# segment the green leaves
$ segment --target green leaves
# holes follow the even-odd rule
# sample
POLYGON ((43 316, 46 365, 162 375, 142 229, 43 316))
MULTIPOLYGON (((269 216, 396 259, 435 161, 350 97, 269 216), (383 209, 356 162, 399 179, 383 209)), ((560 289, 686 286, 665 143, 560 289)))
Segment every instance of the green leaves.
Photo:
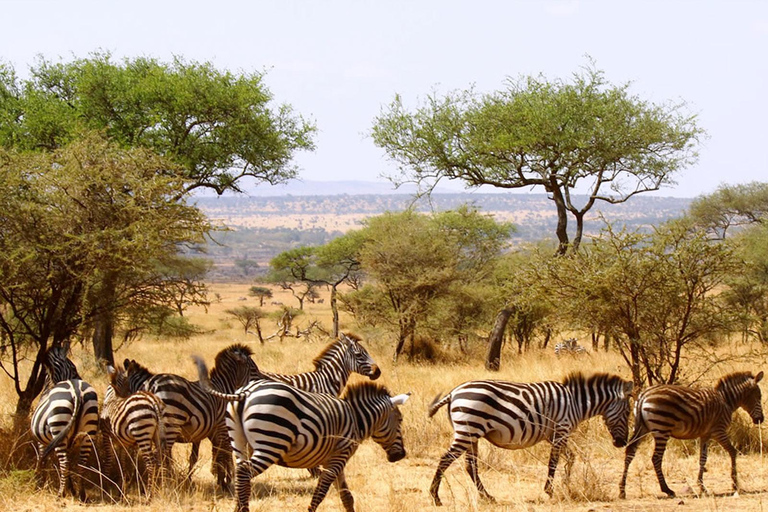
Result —
POLYGON ((177 164, 175 170, 187 179, 186 192, 202 187, 213 189, 220 194, 227 190, 239 190, 241 179, 248 177, 272 183, 282 182, 297 176, 291 160, 295 151, 315 149, 312 138, 316 127, 293 114, 288 105, 273 106, 273 97, 264 85, 261 74, 234 74, 216 69, 209 63, 187 62, 179 58, 170 63, 164 63, 148 58, 125 59, 122 63, 114 63, 109 54, 97 53, 88 58, 65 63, 52 63, 41 59, 31 71, 32 78, 20 82, 10 70, 0 73, 0 118, 11 123, 0 130, 0 146, 28 149, 56 149, 79 137, 83 131, 98 130, 123 147, 145 147, 177 164))

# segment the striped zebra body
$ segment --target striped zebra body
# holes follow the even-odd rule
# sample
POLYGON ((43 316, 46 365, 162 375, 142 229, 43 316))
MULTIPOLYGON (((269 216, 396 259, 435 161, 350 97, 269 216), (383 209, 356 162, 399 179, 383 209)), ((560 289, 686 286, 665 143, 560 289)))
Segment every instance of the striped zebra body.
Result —
POLYGON ((357 373, 376 381, 381 374, 380 369, 356 336, 342 333, 339 338, 328 345, 313 361, 315 370, 298 374, 285 374, 262 372, 263 377, 287 383, 299 389, 312 392, 329 394, 335 396, 339 396, 344 388, 352 373, 357 373))
POLYGON ((576 338, 571 338, 556 344, 554 348, 555 355, 559 357, 563 355, 578 355, 587 353, 587 350, 582 346, 578 344, 576 338))
MULTIPOLYGON (((70 475, 69 451, 79 452, 77 467, 85 464, 92 451, 92 440, 98 429, 98 397, 94 388, 80 378, 74 365, 66 356, 66 349, 55 347, 48 351, 45 362, 47 389, 42 396, 33 414, 31 422, 31 432, 38 445, 38 453, 35 472, 38 476, 42 468, 42 463, 51 451, 55 451, 59 465, 59 485, 58 496, 64 497, 68 488, 75 495, 70 475)), ((85 500, 85 489, 81 482, 78 498, 85 500)))
MULTIPOLYGON (((226 422, 236 459, 236 512, 249 511, 250 481, 275 463, 292 468, 324 468, 314 492, 309 509, 313 512, 325 497, 331 484, 335 482, 346 511, 352 511, 354 501, 345 480, 344 467, 362 441, 370 437, 384 449, 390 462, 396 462, 405 456, 401 430, 402 416, 397 407, 407 400, 408 395, 391 396, 385 388, 374 383, 366 382, 350 386, 340 399, 327 394, 303 391, 283 382, 265 380, 251 383, 234 394, 224 395, 209 388, 209 391, 228 400, 226 422)), ((196 360, 205 387, 205 366, 201 359, 196 360)))
MULTIPOLYGON (((178 375, 166 373, 160 374, 153 374, 135 361, 125 359, 124 366, 128 375, 130 392, 142 390, 155 394, 165 405, 165 411, 163 417, 166 436, 166 457, 170 460, 174 443, 194 443, 189 462, 189 474, 197 461, 199 442, 206 438, 210 439, 213 449, 213 472, 216 476, 219 487, 225 490, 229 489, 234 471, 231 448, 224 422, 225 402, 206 392, 198 382, 192 382, 178 375)), ((213 385, 223 390, 233 390, 246 384, 251 376, 260 374, 258 369, 250 357, 251 351, 242 345, 233 345, 221 351, 217 357, 217 367, 220 371, 212 370, 213 385), (231 364, 233 370, 225 371, 231 364), (237 382, 229 382, 235 378, 237 382)))
POLYGON ((450 448, 441 458, 429 491, 436 505, 441 505, 438 493, 443 473, 457 459, 466 452, 466 468, 483 499, 494 500, 482 485, 477 468, 478 441, 482 438, 501 448, 510 449, 526 448, 545 440, 552 444, 545 490, 550 496, 555 472, 562 450, 570 458, 567 442, 571 432, 582 421, 597 415, 602 415, 617 447, 626 444, 629 410, 629 395, 633 384, 614 375, 597 374, 587 378, 578 373, 568 376, 563 383, 550 381, 524 384, 501 381, 469 381, 455 388, 447 395, 430 406, 430 417, 442 406, 448 405, 448 414, 454 430, 454 437, 450 448))
POLYGON ((660 385, 649 387, 640 394, 635 405, 635 423, 633 436, 627 444, 624 469, 620 485, 620 498, 625 498, 627 473, 639 445, 648 433, 654 438, 655 446, 652 461, 662 491, 672 498, 675 494, 666 483, 662 469, 663 457, 669 437, 680 439, 700 439, 700 461, 697 482, 701 490, 705 492, 703 481, 707 457, 708 441, 713 438, 724 448, 731 458, 733 491, 738 491, 736 464, 736 451, 726 434, 734 412, 739 408, 745 409, 756 424, 762 422, 764 418, 761 403, 761 392, 758 384, 764 375, 762 371, 756 376, 748 372, 738 372, 723 377, 713 389, 701 389, 676 385, 660 385))
MULTIPOLYGON (((109 367, 108 372, 111 383, 106 389, 101 416, 103 425, 110 440, 125 446, 136 446, 145 463, 149 477, 146 494, 151 495, 162 454, 165 449, 165 431, 163 420, 164 403, 154 394, 144 391, 130 392, 125 374, 122 370, 109 367)), ((108 446, 105 451, 106 465, 109 469, 113 460, 112 448, 108 446)))

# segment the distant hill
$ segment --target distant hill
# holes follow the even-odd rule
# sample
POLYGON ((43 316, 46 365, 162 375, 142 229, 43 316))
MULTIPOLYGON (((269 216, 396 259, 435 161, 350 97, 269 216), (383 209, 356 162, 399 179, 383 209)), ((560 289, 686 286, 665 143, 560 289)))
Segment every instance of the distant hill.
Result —
MULTIPOLYGON (((413 204, 417 210, 426 212, 454 209, 463 204, 470 204, 499 220, 513 222, 517 229, 512 240, 512 244, 554 237, 556 214, 553 202, 544 194, 465 192, 434 193, 430 200, 423 198, 414 203, 413 195, 406 193, 319 193, 328 190, 352 190, 348 183, 359 183, 359 190, 375 190, 383 184, 362 182, 316 182, 313 186, 316 194, 265 195, 202 197, 196 199, 198 206, 213 220, 229 227, 233 230, 216 236, 221 245, 209 246, 209 255, 222 273, 234 265, 235 260, 255 260, 264 270, 271 258, 283 251, 297 246, 322 244, 351 229, 359 228, 365 219, 389 211, 401 211, 413 204)), ((597 233, 602 226, 601 215, 611 222, 622 224, 632 229, 648 227, 681 215, 691 202, 689 198, 662 197, 639 195, 622 204, 614 205, 599 201, 585 220, 585 234, 597 233)), ((575 196, 575 202, 585 201, 586 197, 575 196)), ((301 189, 294 186, 290 189, 296 192, 301 189)))

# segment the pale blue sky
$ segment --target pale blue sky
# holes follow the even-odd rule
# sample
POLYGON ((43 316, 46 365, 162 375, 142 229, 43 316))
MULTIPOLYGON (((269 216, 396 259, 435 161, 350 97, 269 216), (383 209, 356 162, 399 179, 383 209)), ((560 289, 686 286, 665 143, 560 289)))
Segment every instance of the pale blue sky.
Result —
POLYGON ((411 105, 429 93, 474 87, 480 92, 502 89, 506 77, 542 73, 549 78, 566 78, 586 62, 585 55, 590 55, 612 83, 634 82, 631 91, 652 102, 686 101, 710 136, 702 143, 699 163, 679 176, 677 186, 660 194, 687 197, 713 191, 720 183, 741 183, 768 179, 768 1, 482 1, 249 1, 135 1, 131 2, 15 0, 0 0, 0 59, 11 63, 22 74, 39 53, 50 59, 82 57, 97 49, 109 50, 117 57, 145 55, 167 60, 176 55, 236 71, 267 71, 266 82, 278 102, 286 102, 318 124, 317 151, 297 156, 303 180, 383 180, 379 176, 394 169, 366 135, 380 109, 399 92, 411 105))

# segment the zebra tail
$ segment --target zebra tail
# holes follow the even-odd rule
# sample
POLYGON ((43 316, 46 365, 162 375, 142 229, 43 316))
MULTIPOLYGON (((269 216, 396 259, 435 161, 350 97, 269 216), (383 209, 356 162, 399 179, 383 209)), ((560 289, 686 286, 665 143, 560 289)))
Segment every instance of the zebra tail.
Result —
POLYGON ((73 427, 79 420, 81 414, 83 403, 81 391, 79 385, 73 385, 74 391, 74 408, 70 420, 64 428, 52 440, 45 448, 40 456, 41 460, 44 459, 66 438, 73 427))
POLYGON ((158 420, 158 425, 155 434, 154 442, 157 450, 159 450, 159 456, 165 453, 167 445, 166 440, 167 439, 166 434, 164 417, 165 407, 163 403, 159 401, 154 402, 154 408, 156 412, 158 420))
POLYGON ((451 399, 451 393, 448 394, 440 399, 440 394, 436 395, 432 401, 429 407, 428 412, 428 417, 432 417, 439 409, 445 405, 450 403, 451 399))
POLYGON ((197 366, 199 379, 200 384, 204 390, 213 396, 226 401, 239 401, 244 399, 248 396, 246 392, 230 394, 221 392, 213 388, 209 378, 207 366, 202 358, 193 354, 192 358, 197 366))

